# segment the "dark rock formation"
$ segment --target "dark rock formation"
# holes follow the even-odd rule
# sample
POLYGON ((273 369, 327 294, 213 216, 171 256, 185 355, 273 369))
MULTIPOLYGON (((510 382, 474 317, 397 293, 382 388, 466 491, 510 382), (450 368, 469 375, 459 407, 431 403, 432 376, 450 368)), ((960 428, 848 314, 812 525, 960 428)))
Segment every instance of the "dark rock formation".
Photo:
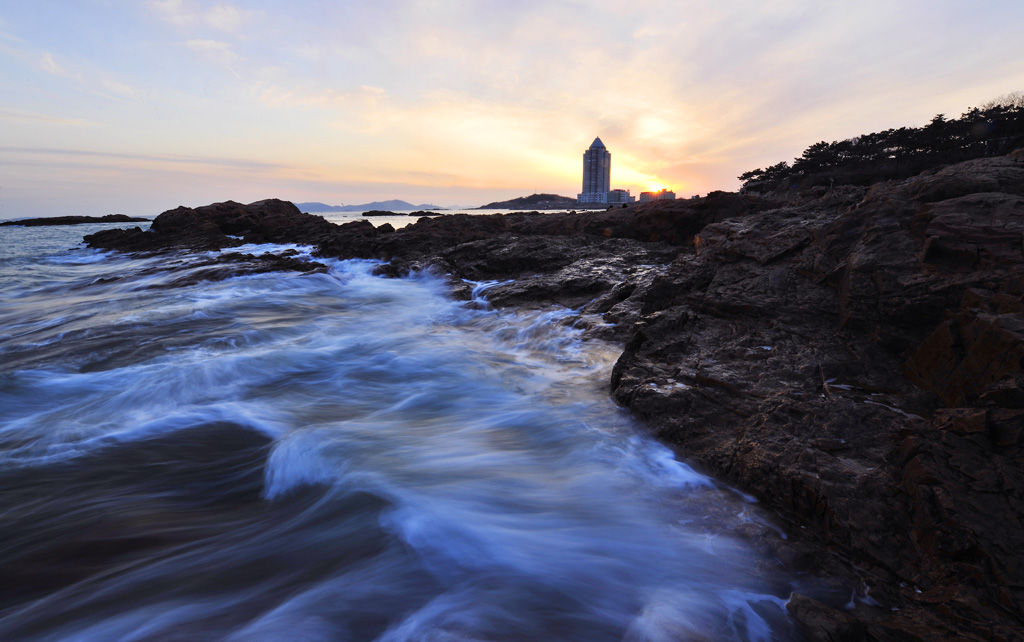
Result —
POLYGON ((64 216, 37 218, 0 222, 0 226, 24 226, 28 227, 45 226, 70 225, 102 223, 139 222, 149 222, 149 219, 138 217, 132 217, 122 214, 109 214, 101 217, 83 216, 64 216))
MULTIPOLYGON (((768 208, 767 202, 752 196, 743 196, 718 192, 698 201, 658 201, 633 209, 593 212, 571 212, 547 214, 529 212, 500 215, 476 215, 458 214, 422 218, 415 223, 397 230, 393 235, 374 232, 366 221, 341 226, 318 245, 319 255, 336 257, 419 258, 437 254, 465 243, 487 239, 510 239, 529 236, 589 238, 593 243, 605 239, 631 239, 647 243, 658 242, 679 246, 688 243, 695 233, 709 223, 741 214, 750 214, 768 208)), ((522 269, 512 269, 510 273, 519 273, 522 269)))
POLYGON ((84 237, 85 242, 92 247, 133 252, 148 252, 172 249, 218 249, 250 243, 282 242, 301 243, 313 243, 336 227, 321 217, 302 213, 291 203, 273 198, 245 205, 230 201, 197 208, 179 207, 161 214, 154 220, 150 229, 106 230, 84 237))
POLYGON ((787 603, 787 609, 810 640, 817 642, 852 642, 865 639, 866 629, 862 622, 849 614, 829 607, 808 597, 795 593, 787 603))
MULTIPOLYGON (((324 257, 353 258, 380 258, 394 264, 381 270, 381 274, 403 274, 411 268, 435 265, 449 273, 458 281, 515 280, 488 289, 488 298, 497 305, 556 302, 575 308, 619 288, 634 287, 640 281, 650 279, 656 266, 670 261, 698 230, 711 221, 766 208, 768 204, 754 197, 720 194, 700 202, 666 202, 637 210, 544 214, 536 212, 477 216, 460 214, 423 218, 411 225, 389 232, 363 221, 343 225, 318 245, 317 254, 324 257)), ((624 324, 602 330, 610 336, 623 329, 624 324)))
POLYGON ((1024 162, 1013 156, 975 160, 874 187, 816 188, 780 201, 718 192, 697 201, 664 201, 595 213, 452 215, 424 218, 398 230, 361 221, 335 226, 278 201, 173 210, 156 219, 152 232, 112 231, 87 237, 94 246, 136 250, 226 247, 254 240, 316 244, 319 257, 383 259, 378 273, 394 277, 434 265, 450 274, 458 292, 469 296, 462 279, 494 282, 487 295, 496 305, 553 303, 580 307, 576 321, 594 335, 626 339, 611 379, 613 395, 692 462, 754 495, 792 521, 789 541, 753 525, 748 535, 754 544, 789 568, 845 576, 831 596, 801 589, 788 608, 813 640, 1024 640, 1024 296, 1024 162))
POLYGON ((1024 451, 1024 243, 1024 166, 1007 157, 970 161, 905 181, 808 196, 793 205, 732 217, 705 227, 695 238, 694 253, 684 253, 642 294, 641 315, 613 374, 614 396, 690 457, 819 533, 823 541, 859 562, 873 597, 896 611, 865 616, 863 635, 843 617, 808 615, 809 601, 790 607, 810 622, 826 618, 843 635, 824 639, 1020 639, 1024 632, 1024 451))

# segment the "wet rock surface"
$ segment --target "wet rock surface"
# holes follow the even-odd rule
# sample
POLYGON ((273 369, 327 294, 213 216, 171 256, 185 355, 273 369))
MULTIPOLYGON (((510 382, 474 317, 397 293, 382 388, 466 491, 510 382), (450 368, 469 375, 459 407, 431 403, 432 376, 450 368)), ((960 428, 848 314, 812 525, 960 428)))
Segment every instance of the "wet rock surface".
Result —
POLYGON ((712 223, 696 234, 693 252, 684 252, 643 292, 639 317, 611 382, 616 399, 647 420, 655 433, 704 466, 790 516, 830 547, 857 562, 870 593, 884 608, 860 614, 862 627, 823 611, 814 615, 813 599, 790 608, 808 621, 827 621, 838 633, 820 639, 1021 639, 1024 601, 1024 460, 1021 449, 1024 420, 1024 269, 1022 249, 1024 165, 1011 157, 971 161, 903 182, 877 185, 862 193, 799 199, 779 207, 712 223))
POLYGON ((784 567, 835 578, 832 595, 811 591, 793 597, 788 610, 814 640, 1024 640, 1024 299, 1024 163, 1019 154, 957 164, 907 180, 860 188, 815 189, 780 201, 717 192, 697 201, 662 201, 607 212, 521 213, 485 216, 448 215, 425 218, 398 230, 361 221, 335 226, 277 200, 173 210, 155 220, 152 231, 108 231, 87 238, 91 245, 130 251, 226 248, 257 241, 309 243, 321 257, 381 259, 380 274, 399 277, 421 268, 449 273, 456 293, 469 298, 473 282, 484 284, 494 305, 565 305, 579 310, 575 320, 593 336, 623 340, 625 348, 612 374, 612 394, 694 464, 753 495, 791 521, 789 539, 753 526, 748 538, 784 567))

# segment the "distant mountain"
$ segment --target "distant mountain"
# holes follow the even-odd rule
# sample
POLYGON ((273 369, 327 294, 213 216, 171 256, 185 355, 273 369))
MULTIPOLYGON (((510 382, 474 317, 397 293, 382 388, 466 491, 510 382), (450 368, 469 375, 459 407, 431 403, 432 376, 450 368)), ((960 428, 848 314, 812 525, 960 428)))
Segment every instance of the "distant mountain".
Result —
POLYGON ((415 205, 402 200, 393 199, 357 205, 349 205, 333 206, 317 202, 295 203, 302 212, 362 212, 374 210, 432 210, 441 209, 438 205, 424 204, 415 205))
POLYGON ((344 205, 334 206, 318 202, 305 202, 303 203, 295 203, 296 207, 303 212, 331 212, 346 211, 344 205))
POLYGON ((512 209, 516 210, 535 209, 564 209, 578 206, 577 199, 553 194, 534 194, 530 196, 521 197, 506 201, 490 203, 476 209, 512 209))

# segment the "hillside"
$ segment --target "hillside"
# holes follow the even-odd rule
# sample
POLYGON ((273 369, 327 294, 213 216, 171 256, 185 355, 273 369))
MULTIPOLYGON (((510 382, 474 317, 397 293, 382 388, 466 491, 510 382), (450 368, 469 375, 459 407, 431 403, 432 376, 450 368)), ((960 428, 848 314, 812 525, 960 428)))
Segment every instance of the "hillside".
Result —
POLYGON ((869 186, 885 180, 903 179, 950 164, 977 158, 1004 155, 1024 145, 1024 92, 1015 92, 969 110, 956 119, 947 119, 944 114, 938 114, 925 127, 904 127, 866 134, 840 141, 813 143, 791 164, 784 161, 770 166, 745 172, 738 177, 746 191, 762 193, 820 186, 848 185, 869 186))

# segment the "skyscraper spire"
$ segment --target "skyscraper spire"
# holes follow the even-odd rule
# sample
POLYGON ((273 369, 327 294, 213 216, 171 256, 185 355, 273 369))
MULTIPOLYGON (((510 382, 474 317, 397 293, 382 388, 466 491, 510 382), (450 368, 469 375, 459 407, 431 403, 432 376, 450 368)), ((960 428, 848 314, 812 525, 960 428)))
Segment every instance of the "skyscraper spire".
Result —
POLYGON ((607 203, 610 189, 610 177, 611 155, 598 136, 589 148, 583 155, 583 180, 582 191, 577 200, 581 203, 607 203))

